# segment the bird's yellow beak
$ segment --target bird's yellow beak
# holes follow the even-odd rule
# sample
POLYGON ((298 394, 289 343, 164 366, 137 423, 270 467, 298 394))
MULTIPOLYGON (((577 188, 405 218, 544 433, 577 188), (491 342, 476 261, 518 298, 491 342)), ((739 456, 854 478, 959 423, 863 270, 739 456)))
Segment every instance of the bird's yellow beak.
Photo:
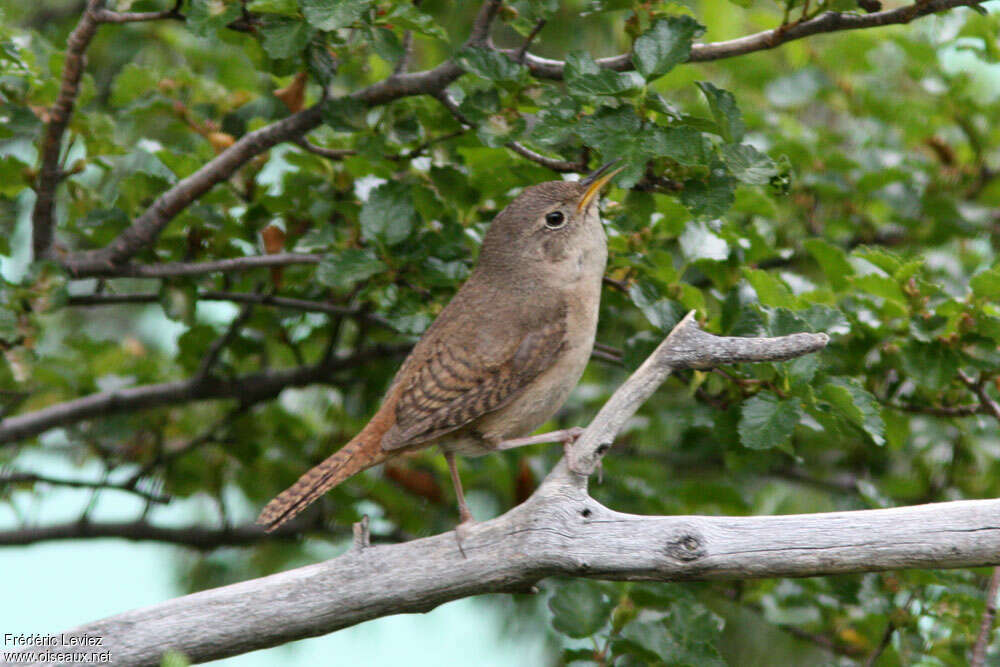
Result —
POLYGON ((586 179, 590 183, 588 187, 577 206, 577 213, 583 212, 594 198, 598 195, 602 188, 606 184, 618 173, 624 169, 624 165, 608 172, 608 167, 612 166, 615 162, 611 162, 598 170, 586 179))

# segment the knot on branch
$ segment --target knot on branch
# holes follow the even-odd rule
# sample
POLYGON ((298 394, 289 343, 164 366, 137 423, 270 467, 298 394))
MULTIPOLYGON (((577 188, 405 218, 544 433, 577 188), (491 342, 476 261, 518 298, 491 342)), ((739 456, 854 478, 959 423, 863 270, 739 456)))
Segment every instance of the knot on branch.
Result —
POLYGON ((675 560, 685 563, 689 563, 706 557, 708 553, 704 538, 699 531, 692 529, 685 529, 667 542, 664 548, 666 555, 675 560))

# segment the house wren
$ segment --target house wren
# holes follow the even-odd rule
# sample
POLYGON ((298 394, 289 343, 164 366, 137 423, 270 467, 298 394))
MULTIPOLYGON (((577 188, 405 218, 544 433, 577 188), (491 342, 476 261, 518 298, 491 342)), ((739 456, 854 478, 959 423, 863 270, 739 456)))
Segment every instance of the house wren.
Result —
POLYGON ((527 188, 492 221, 483 241, 478 262, 468 279, 420 339, 398 371, 377 413, 352 441, 306 473, 298 481, 267 504, 257 521, 269 531, 277 528, 348 477, 403 452, 439 444, 447 458, 463 522, 471 520, 455 465, 454 454, 476 456, 524 444, 564 441, 573 434, 566 432, 525 438, 559 409, 583 373, 595 340, 602 280, 607 260, 606 240, 597 205, 599 191, 615 173, 608 164, 579 182, 552 181, 527 188))

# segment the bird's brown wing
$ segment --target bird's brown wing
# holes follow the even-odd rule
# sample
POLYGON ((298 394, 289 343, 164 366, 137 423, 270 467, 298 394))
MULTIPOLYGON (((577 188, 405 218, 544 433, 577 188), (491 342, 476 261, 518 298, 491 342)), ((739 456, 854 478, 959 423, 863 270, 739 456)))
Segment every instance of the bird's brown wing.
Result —
MULTIPOLYGON (((526 334, 505 358, 497 361, 487 361, 473 349, 456 344, 454 337, 442 336, 431 341, 418 366, 410 372, 396 403, 396 422, 382 440, 383 449, 392 450, 435 439, 509 403, 534 379, 552 364, 564 341, 566 330, 566 317, 560 316, 526 334)), ((470 343, 476 342, 474 337, 464 337, 470 343)))

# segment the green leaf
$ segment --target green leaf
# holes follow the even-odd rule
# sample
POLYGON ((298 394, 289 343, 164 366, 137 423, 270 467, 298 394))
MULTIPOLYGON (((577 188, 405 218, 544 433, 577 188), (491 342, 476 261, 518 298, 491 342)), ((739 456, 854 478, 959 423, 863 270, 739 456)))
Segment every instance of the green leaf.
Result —
POLYGON ((371 0, 299 0, 305 19, 315 28, 325 31, 330 31, 349 26, 360 19, 366 12, 371 4, 371 0))
POLYGON ((960 366, 960 360, 955 352, 939 342, 924 343, 911 340, 902 348, 902 366, 908 377, 925 390, 935 392, 942 390, 955 380, 960 366))
POLYGON ((262 40, 262 46, 270 57, 276 59, 288 58, 302 52, 308 45, 311 32, 310 26, 302 20, 280 16, 268 16, 260 29, 262 40))
POLYGON ((670 606, 669 614, 664 618, 657 620, 636 620, 625 626, 619 637, 614 639, 613 648, 615 656, 628 656, 639 659, 626 662, 629 664, 662 664, 674 667, 725 667, 726 663, 722 658, 716 647, 721 640, 722 619, 699 603, 687 600, 676 600, 670 606))
POLYGON ((454 56, 457 64, 466 71, 493 81, 513 81, 521 77, 527 71, 524 67, 496 50, 473 46, 466 46, 454 56))
POLYGON ((185 13, 186 17, 186 24, 195 34, 205 37, 212 37, 218 29, 222 29, 240 16, 242 6, 238 0, 191 0, 189 8, 185 13))
POLYGON ((588 99, 594 96, 606 95, 615 96, 631 91, 640 89, 642 85, 642 79, 630 72, 620 73, 598 66, 592 58, 585 51, 572 51, 567 56, 564 74, 568 91, 572 94, 588 99))
POLYGON ((861 276, 855 276, 850 280, 856 290, 904 305, 907 303, 907 299, 897 282, 893 279, 874 273, 861 276))
POLYGON ((834 289, 840 292, 849 286, 848 277, 854 275, 854 270, 847 259, 846 253, 840 248, 831 244, 822 238, 811 238, 804 242, 805 249, 814 257, 834 289))
POLYGON ((367 240, 376 240, 391 246, 404 240, 411 234, 416 218, 416 212, 412 202, 408 185, 396 181, 383 184, 371 191, 368 199, 361 208, 360 219, 362 237, 367 240))
POLYGON ((685 314, 681 308, 668 299, 661 298, 653 284, 637 282, 629 288, 629 295, 634 303, 652 325, 665 332, 672 330, 685 314))
POLYGON ((142 96, 149 95, 161 78, 151 69, 132 63, 127 63, 115 78, 112 88, 111 103, 116 106, 123 107, 131 103, 136 99, 142 96))
POLYGON ((383 271, 387 268, 383 262, 376 258, 370 249, 348 249, 338 254, 326 255, 316 269, 316 278, 319 283, 340 291, 346 291, 359 282, 367 279, 383 271))
POLYGON ((890 276, 894 275, 900 268, 902 263, 895 255, 881 248, 865 246, 861 246, 852 251, 853 256, 863 259, 886 272, 890 276))
POLYGON ((763 185, 768 183, 778 172, 770 157, 760 152, 752 146, 747 144, 727 144, 722 147, 721 152, 724 161, 729 168, 731 173, 741 182, 753 185, 763 185))
POLYGON ((589 637, 599 630, 607 622, 614 604, 596 583, 576 580, 559 587, 549 601, 548 605, 553 615, 553 628, 570 637, 577 638, 589 637))
POLYGON ((1000 263, 991 268, 974 275, 970 281, 970 286, 974 295, 978 298, 996 301, 1000 299, 1000 263))
POLYGON ((298 12, 298 5, 297 0, 251 0, 247 4, 247 10, 256 13, 270 13, 288 16, 295 16, 298 12))
POLYGON ((795 309, 797 304, 794 296, 784 282, 779 278, 763 270, 745 268, 743 272, 744 276, 754 289, 762 305, 795 309))
POLYGON ((701 132, 689 126, 681 125, 666 128, 656 127, 651 137, 648 137, 647 145, 651 156, 666 157, 671 159, 682 165, 691 166, 703 165, 707 163, 707 156, 704 139, 701 132))
POLYGON ((797 399, 781 399, 770 391, 763 391, 743 403, 738 429, 743 446, 753 449, 766 449, 785 445, 789 440, 802 414, 801 408, 797 399))
POLYGON ((333 129, 342 132, 354 133, 367 128, 367 108, 364 103, 350 96, 344 96, 328 100, 324 105, 322 110, 324 122, 333 129))
POLYGON ((733 204, 736 181, 721 168, 713 168, 706 180, 689 180, 684 182, 684 186, 680 196, 682 203, 695 215, 710 218, 717 218, 726 213, 733 204))
POLYGON ((404 29, 409 30, 431 37, 446 41, 448 37, 444 29, 434 17, 421 11, 411 3, 400 3, 385 17, 385 20, 404 29))
POLYGON ((636 68, 648 82, 668 72, 676 65, 686 61, 689 57, 693 39, 704 34, 705 28, 689 16, 671 16, 657 20, 650 29, 636 39, 633 45, 632 60, 636 68))
POLYGON ((881 412, 881 407, 873 395, 863 388, 857 380, 850 378, 839 377, 832 379, 821 388, 820 395, 834 405, 842 415, 865 432, 875 444, 880 446, 885 443, 885 426, 881 412))
POLYGON ((705 96, 714 119, 719 128, 721 135, 727 143, 737 143, 741 141, 745 132, 745 127, 740 110, 733 95, 729 92, 718 88, 708 82, 698 82, 697 84, 705 96))

